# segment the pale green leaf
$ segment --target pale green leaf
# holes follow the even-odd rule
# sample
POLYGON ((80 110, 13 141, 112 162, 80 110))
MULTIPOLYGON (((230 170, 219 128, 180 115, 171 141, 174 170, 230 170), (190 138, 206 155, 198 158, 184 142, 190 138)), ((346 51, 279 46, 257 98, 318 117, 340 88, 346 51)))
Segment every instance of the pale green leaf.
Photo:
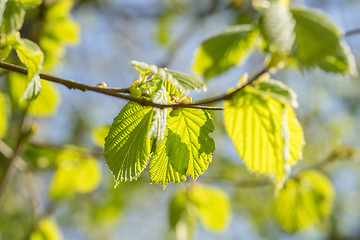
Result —
POLYGON ((0 59, 1 61, 7 58, 10 53, 11 49, 11 47, 7 45, 0 47, 0 59))
MULTIPOLYGON (((60 102, 60 95, 58 91, 56 86, 52 83, 41 79, 41 86, 42 90, 37 98, 33 101, 29 103, 29 107, 28 111, 30 115, 35 116, 48 116, 53 115, 56 111, 60 102)), ((24 108, 28 103, 21 100, 24 91, 27 85, 26 75, 19 74, 12 72, 8 74, 10 94, 13 100, 18 107, 24 108)))
MULTIPOLYGON (((5 10, 3 10, 3 16, 1 24, 1 32, 7 34, 12 33, 18 30, 22 27, 24 20, 25 15, 25 11, 22 7, 21 4, 14 1, 4 1, 6 2, 5 6, 5 10)), ((3 3, 1 3, 2 5, 2 9, 3 7, 3 3)))
POLYGON ((267 42, 271 53, 282 54, 287 54, 291 51, 295 38, 294 28, 295 26, 295 22, 288 7, 281 4, 275 2, 270 5, 272 6, 265 10, 259 21, 259 28, 261 32, 263 37, 267 42))
POLYGON ((285 183, 284 188, 280 190, 279 194, 275 201, 274 205, 275 215, 279 223, 283 228, 285 230, 289 232, 294 232, 311 226, 329 216, 332 211, 335 192, 332 185, 328 178, 318 171, 312 170, 303 171, 296 179, 290 179, 285 183))
POLYGON ((93 129, 92 132, 92 139, 97 146, 103 148, 105 143, 105 139, 109 132, 110 128, 109 126, 105 125, 101 126, 99 126, 93 129))
POLYGON ((36 226, 35 230, 31 233, 30 240, 61 240, 64 238, 63 237, 56 223, 52 220, 48 218, 42 218, 36 225, 36 226))
POLYGON ((160 143, 150 161, 149 171, 151 180, 156 183, 162 183, 164 188, 169 182, 174 182, 178 183, 186 179, 186 176, 190 176, 195 179, 206 170, 211 161, 213 152, 215 149, 215 145, 213 140, 209 135, 213 130, 214 128, 210 114, 203 110, 187 108, 180 110, 177 116, 168 116, 167 130, 164 141, 160 143))
POLYGON ((146 74, 152 73, 160 77, 161 79, 170 81, 171 83, 180 88, 186 90, 200 89, 204 89, 205 91, 206 87, 205 84, 200 78, 183 73, 178 72, 166 69, 167 68, 160 68, 154 65, 150 65, 146 63, 143 62, 131 61, 131 64, 139 71, 146 74))
POLYGON ((230 219, 231 209, 231 205, 229 197, 225 192, 219 189, 203 185, 196 184, 191 189, 190 194, 190 198, 198 210, 198 215, 200 219, 203 226, 210 230, 217 232, 223 231, 228 224, 230 219))
POLYGON ((5 9, 5 5, 6 7, 7 0, 4 0, 0 1, 0 21, 2 24, 3 20, 3 16, 5 9))
POLYGON ((257 82, 255 87, 259 90, 259 94, 261 94, 268 95, 281 101, 292 106, 292 107, 296 108, 298 107, 297 96, 293 89, 292 89, 283 83, 277 80, 271 79, 267 79, 269 80, 257 82))
MULTIPOLYGON (((166 128, 168 114, 168 110, 167 108, 161 109, 157 108, 153 108, 153 112, 154 112, 152 120, 150 129, 148 135, 148 137, 153 138, 157 144, 161 142, 164 139, 166 128)), ((170 102, 169 96, 167 91, 161 81, 161 86, 154 93, 151 97, 151 101, 158 104, 169 104, 170 102)))
POLYGON ((132 180, 138 178, 146 166, 150 154, 151 146, 151 141, 147 136, 150 129, 153 112, 151 107, 145 107, 133 102, 129 102, 121 111, 117 117, 114 120, 108 135, 105 140, 104 156, 108 165, 114 176, 116 182, 132 180))
POLYGON ((233 141, 237 151, 249 170, 257 173, 272 174, 276 174, 283 179, 288 173, 291 167, 301 157, 301 153, 304 140, 303 132, 301 127, 296 118, 294 111, 289 105, 282 102, 277 99, 265 94, 260 94, 251 87, 247 88, 235 95, 233 99, 225 102, 224 116, 225 126, 228 134, 233 141))
POLYGON ((64 19, 69 17, 70 11, 74 4, 74 1, 72 0, 59 0, 50 6, 46 13, 46 19, 47 21, 60 19, 64 19))
POLYGON ((61 199, 66 197, 70 197, 77 193, 88 193, 96 189, 99 184, 101 180, 101 170, 97 160, 85 153, 83 149, 75 147, 69 146, 67 148, 74 148, 74 150, 68 150, 64 151, 57 155, 57 163, 58 167, 52 180, 50 185, 50 189, 49 194, 51 198, 56 200, 61 199))
POLYGON ((44 57, 43 53, 37 44, 27 39, 19 39, 18 44, 15 44, 14 47, 18 56, 22 63, 26 65, 28 72, 27 77, 28 75, 28 84, 26 88, 22 97, 24 100, 31 101, 35 99, 39 95, 41 87, 40 79, 38 75, 42 68, 43 59, 44 57))
POLYGON ((79 38, 80 28, 78 24, 74 21, 69 18, 65 18, 63 19, 59 19, 53 20, 47 24, 45 25, 44 32, 47 36, 60 41, 63 43, 70 44, 75 44, 79 42, 79 38))
POLYGON ((7 110, 6 101, 4 96, 1 92, 0 95, 0 138, 2 138, 5 134, 7 130, 7 110))
POLYGON ((259 34, 257 29, 250 25, 237 25, 229 27, 219 34, 204 41, 196 52, 193 67, 193 71, 203 76, 207 79, 209 79, 224 72, 242 62, 247 55, 251 52, 257 41, 259 34))
POLYGON ((296 34, 296 42, 293 55, 294 57, 302 68, 319 67, 328 72, 341 73, 349 73, 356 76, 355 60, 351 52, 347 46, 341 42, 342 35, 334 24, 323 13, 306 9, 294 8, 291 11, 296 22, 295 30, 296 34))

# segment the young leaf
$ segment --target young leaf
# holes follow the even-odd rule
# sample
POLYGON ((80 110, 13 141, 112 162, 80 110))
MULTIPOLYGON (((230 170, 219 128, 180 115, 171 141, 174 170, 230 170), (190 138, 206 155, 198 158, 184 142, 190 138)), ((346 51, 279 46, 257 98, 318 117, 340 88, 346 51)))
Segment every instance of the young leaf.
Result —
POLYGON ((161 79, 170 81, 171 83, 180 88, 185 90, 202 89, 206 89, 205 83, 200 79, 200 78, 183 73, 178 72, 170 70, 168 70, 165 68, 160 68, 154 65, 150 65, 146 63, 143 62, 131 61, 131 64, 139 71, 145 74, 147 74, 151 73, 157 75, 161 77, 161 79))
POLYGON ((259 35, 257 29, 250 25, 237 25, 229 27, 219 34, 203 42, 196 53, 193 65, 193 71, 203 76, 207 79, 209 79, 226 71, 230 68, 242 62, 246 55, 251 52, 259 35))
POLYGON ((31 41, 26 39, 19 39, 18 44, 13 45, 15 49, 19 58, 23 64, 25 64, 28 70, 28 84, 25 90, 22 98, 25 100, 30 101, 34 100, 40 93, 41 86, 40 79, 38 74, 41 70, 44 56, 41 50, 38 45, 31 41))
MULTIPOLYGON (((41 84, 42 90, 39 95, 35 100, 30 103, 29 108, 29 114, 36 117, 49 116, 53 115, 57 109, 60 102, 60 95, 58 91, 56 86, 52 83, 47 81, 41 80, 41 84)), ((26 77, 27 76, 12 72, 8 74, 10 95, 12 99, 18 107, 24 108, 28 103, 21 101, 23 93, 27 85, 27 81, 26 77)))
POLYGON ((74 21, 68 17, 69 18, 52 19, 45 25, 44 30, 44 34, 53 39, 55 39, 62 42, 62 43, 69 44, 77 44, 79 41, 79 36, 80 28, 78 24, 74 21))
POLYGON ((0 95, 0 138, 2 138, 5 134, 7 130, 7 116, 6 103, 4 95, 1 92, 0 95))
POLYGON ((185 180, 187 175, 195 179, 206 170, 211 161, 213 152, 215 149, 215 145, 213 139, 208 135, 213 131, 214 127, 210 116, 205 110, 186 108, 187 109, 180 109, 178 116, 168 116, 167 131, 164 141, 160 143, 150 161, 149 171, 151 180, 156 183, 162 183, 164 188, 170 182, 180 183, 181 181, 185 180))
MULTIPOLYGON (((148 137, 153 138, 156 142, 157 144, 161 142, 164 138, 165 133, 166 129, 167 119, 168 113, 168 109, 164 108, 165 109, 153 108, 153 113, 154 111, 153 117, 148 135, 148 137)), ((169 98, 167 90, 165 88, 161 82, 161 85, 156 92, 152 95, 151 99, 154 103, 163 104, 168 104, 169 102, 169 98)))
MULTIPOLYGON (((0 29, 2 33, 9 34, 21 29, 22 26, 24 21, 25 11, 22 7, 21 4, 14 1, 5 1, 5 9, 2 10, 3 12, 2 16, 1 29, 0 29)), ((0 7, 4 8, 3 7, 3 3, 2 2, 0 7)))
POLYGON ((108 165, 114 176, 117 184, 121 181, 126 181, 136 179, 138 178, 145 167, 150 154, 151 146, 151 142, 148 133, 150 129, 153 112, 151 107, 145 107, 133 102, 129 102, 125 106, 114 120, 108 135, 105 140, 104 156, 108 165))
POLYGON ((64 238, 63 237, 56 223, 52 220, 48 218, 42 218, 36 225, 36 229, 31 233, 30 240, 61 240, 64 238))
POLYGON ((283 179, 289 171, 291 166, 301 157, 301 153, 304 140, 303 132, 301 127, 297 120, 293 109, 287 104, 267 95, 260 94, 251 87, 247 88, 235 95, 233 99, 225 102, 224 117, 226 130, 231 139, 232 139, 237 151, 249 170, 259 173, 272 174, 276 174, 283 179))
POLYGON ((334 24, 324 15, 322 13, 305 9, 293 8, 291 11, 296 22, 295 30, 296 34, 296 42, 293 55, 301 67, 305 68, 318 67, 328 72, 341 73, 349 73, 356 76, 356 69, 353 55, 345 43, 341 43, 342 36, 334 24))
POLYGON ((41 4, 42 0, 11 0, 19 3, 22 5, 22 6, 26 8, 35 7, 41 4))
POLYGON ((280 190, 279 194, 275 201, 274 206, 275 215, 280 225, 288 232, 294 232, 310 226, 331 215, 334 198, 334 190, 331 183, 328 178, 318 171, 312 170, 303 171, 296 179, 289 179, 285 184, 284 188, 280 190))
POLYGON ((267 41, 271 53, 275 53, 279 55, 287 55, 291 51, 295 38, 294 30, 295 22, 288 7, 281 4, 275 2, 270 5, 272 6, 265 10, 259 21, 259 28, 261 32, 263 37, 267 41))
POLYGON ((5 9, 5 5, 6 7, 7 0, 4 0, 0 1, 0 21, 2 24, 3 20, 3 16, 5 9))
POLYGON ((202 225, 208 229, 216 232, 220 232, 224 230, 228 223, 230 219, 231 209, 231 205, 229 197, 225 192, 219 189, 203 185, 197 184, 191 189, 189 196, 191 200, 198 209, 198 215, 201 221, 202 225))

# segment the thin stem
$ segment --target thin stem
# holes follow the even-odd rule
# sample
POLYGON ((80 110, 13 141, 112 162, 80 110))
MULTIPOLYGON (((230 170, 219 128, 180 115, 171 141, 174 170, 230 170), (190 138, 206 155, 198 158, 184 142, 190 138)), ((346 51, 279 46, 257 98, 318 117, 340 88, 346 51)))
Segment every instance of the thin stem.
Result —
POLYGON ((345 33, 344 36, 345 37, 352 36, 353 35, 360 34, 360 28, 356 28, 356 29, 351 30, 345 33))

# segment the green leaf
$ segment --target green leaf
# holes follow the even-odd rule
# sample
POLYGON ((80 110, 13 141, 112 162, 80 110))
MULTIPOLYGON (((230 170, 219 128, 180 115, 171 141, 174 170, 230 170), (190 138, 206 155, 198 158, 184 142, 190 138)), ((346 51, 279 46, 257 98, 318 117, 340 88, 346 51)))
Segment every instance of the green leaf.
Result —
POLYGON ((57 156, 57 160, 58 168, 52 180, 49 193, 51 198, 56 200, 59 199, 72 196, 76 193, 88 193, 93 191, 99 184, 101 180, 101 172, 100 167, 96 159, 86 154, 83 149, 73 147, 75 150, 67 150, 62 152, 57 156))
POLYGON ((25 11, 20 4, 14 1, 4 1, 6 2, 5 6, 5 10, 1 10, 3 11, 3 16, 1 26, 1 32, 7 34, 13 33, 21 28, 23 24, 25 15, 25 11))
POLYGON ((272 3, 270 7, 265 10, 259 21, 259 28, 261 32, 263 37, 267 41, 271 53, 275 53, 279 55, 283 54, 287 55, 291 51, 295 38, 294 30, 295 22, 288 7, 278 3, 272 3))
POLYGON ((198 215, 200 219, 203 226, 208 229, 217 232, 223 231, 228 224, 230 219, 231 209, 231 205, 229 197, 225 192, 219 189, 203 185, 197 184, 190 190, 190 198, 198 210, 198 215))
POLYGON ((228 134, 233 141, 237 151, 249 170, 258 173, 271 174, 275 174, 282 179, 288 174, 291 167, 301 157, 301 153, 304 140, 303 132, 301 127, 297 120, 293 109, 288 105, 266 94, 260 94, 252 87, 248 87, 234 96, 232 100, 225 102, 224 116, 225 126, 228 134))
MULTIPOLYGON (((148 135, 148 137, 149 137, 155 140, 157 144, 163 140, 165 135, 167 120, 168 112, 169 112, 167 108, 161 109, 157 108, 153 108, 153 113, 154 111, 153 117, 148 135)), ((171 101, 169 101, 169 96, 167 91, 161 81, 161 86, 154 93, 151 97, 152 102, 160 104, 167 104, 171 101)))
POLYGON ((0 95, 0 138, 2 138, 5 134, 7 130, 7 110, 6 101, 4 96, 1 92, 0 95))
MULTIPOLYGON (((28 111, 30 115, 38 117, 47 116, 53 115, 56 111, 60 102, 60 95, 58 91, 56 86, 52 83, 41 79, 41 84, 42 90, 39 95, 35 100, 30 103, 28 111)), ((12 99, 18 107, 23 108, 27 105, 27 102, 22 101, 22 96, 25 89, 27 85, 27 80, 26 75, 16 73, 12 72, 8 74, 10 95, 12 99)))
POLYGON ((292 89, 283 83, 277 80, 271 79, 267 79, 269 80, 257 82, 255 86, 255 88, 259 90, 259 94, 263 94, 275 98, 280 101, 287 104, 292 106, 292 107, 296 108, 298 107, 297 96, 293 89, 292 89))
POLYGON ((151 142, 148 133, 150 129, 153 112, 151 107, 145 107, 133 102, 129 102, 121 111, 119 114, 114 120, 108 135, 105 140, 104 156, 108 165, 114 176, 117 185, 121 181, 125 181, 137 179, 146 166, 150 154, 151 146, 151 142))
POLYGON ((161 14, 157 20, 157 23, 155 35, 157 42, 161 44, 162 45, 167 45, 171 39, 171 26, 173 22, 174 18, 174 14, 170 12, 165 11, 163 14, 161 14))
POLYGON ((36 229, 31 233, 30 240, 61 240, 64 238, 63 237, 56 223, 52 220, 48 218, 42 218, 36 225, 36 229))
POLYGON ((76 44, 79 42, 79 38, 80 28, 78 24, 76 22, 69 18, 66 18, 62 19, 57 19, 52 21, 45 25, 44 32, 46 35, 54 39, 56 39, 62 42, 62 43, 71 44, 76 44))
POLYGON ((37 44, 27 39, 19 39, 18 44, 15 44, 14 47, 21 62, 26 65, 28 72, 27 77, 28 75, 28 84, 25 90, 22 98, 25 100, 30 101, 34 100, 40 93, 41 85, 39 75, 38 75, 41 70, 44 56, 43 53, 37 44))
POLYGON ((296 179, 289 179, 285 184, 284 188, 280 190, 279 194, 275 201, 274 206, 275 215, 279 223, 283 228, 285 230, 289 232, 294 232, 311 226, 329 216, 332 211, 335 193, 332 185, 328 178, 319 172, 314 170, 303 171, 296 179))
POLYGON ((336 26, 322 13, 305 9, 293 8, 291 11, 296 22, 295 30, 296 36, 296 42, 293 55, 300 67, 304 68, 319 67, 327 72, 342 73, 349 73, 352 75, 357 75, 356 70, 354 57, 346 44, 341 42, 342 34, 340 34, 336 26))
POLYGON ((105 143, 105 139, 109 132, 110 128, 110 127, 106 125, 102 125, 97 127, 92 130, 92 139, 95 144, 99 147, 103 148, 105 143))
POLYGON ((139 71, 146 74, 152 73, 160 77, 161 79, 170 81, 172 83, 176 86, 180 88, 185 90, 202 89, 206 89, 205 83, 200 79, 200 78, 183 73, 178 72, 166 69, 167 68, 160 68, 154 65, 150 65, 146 63, 143 62, 131 61, 131 64, 139 71))
POLYGON ((46 21, 53 20, 68 18, 70 14, 70 11, 74 4, 74 1, 72 0, 59 0, 50 6, 46 13, 46 21))
POLYGON ((193 71, 203 76, 207 79, 209 79, 222 73, 242 62, 247 55, 251 52, 257 41, 259 35, 257 29, 250 25, 236 25, 227 28, 221 33, 203 42, 196 52, 193 67, 193 71))
POLYGON ((7 45, 3 46, 1 46, 0 49, 0 59, 1 61, 7 58, 10 53, 11 49, 11 47, 7 45))
POLYGON ((187 108, 185 109, 180 109, 178 116, 168 116, 167 130, 164 141, 160 143, 150 161, 149 171, 151 180, 155 183, 162 183, 164 188, 170 182, 174 182, 179 183, 187 178, 185 176, 190 176, 195 179, 206 170, 211 161, 213 152, 215 149, 215 144, 213 140, 209 135, 213 130, 214 128, 210 114, 203 110, 187 108))
POLYGON ((3 16, 5 9, 5 5, 6 7, 7 0, 4 0, 0 1, 0 21, 2 24, 3 20, 3 16))

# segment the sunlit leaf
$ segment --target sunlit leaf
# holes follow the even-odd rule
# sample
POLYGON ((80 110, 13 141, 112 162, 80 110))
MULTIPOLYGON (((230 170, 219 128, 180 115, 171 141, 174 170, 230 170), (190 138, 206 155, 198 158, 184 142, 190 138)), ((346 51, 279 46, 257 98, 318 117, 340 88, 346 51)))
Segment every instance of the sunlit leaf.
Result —
POLYGON ((22 6, 26 8, 35 7, 41 4, 42 0, 11 0, 19 3, 22 5, 22 6))
POLYGON ((296 118, 294 111, 289 105, 282 102, 277 99, 265 94, 260 94, 251 87, 245 87, 247 88, 235 95, 233 99, 225 102, 224 116, 225 126, 228 134, 232 140, 238 153, 244 161, 249 170, 257 173, 276 174, 282 178, 289 172, 291 166, 301 157, 301 153, 304 140, 303 132, 301 127, 296 118))
POLYGON ((157 147, 155 152, 150 161, 149 171, 151 180, 156 183, 162 183, 164 188, 169 182, 174 182, 178 183, 186 179, 186 176, 190 176, 195 179, 206 170, 211 161, 213 152, 215 149, 215 144, 213 140, 209 135, 213 130, 214 128, 210 115, 206 111, 198 109, 185 108, 180 110, 178 115, 174 116, 169 116, 167 126, 167 130, 164 141, 157 147))
POLYGON ((146 74, 152 73, 161 77, 161 79, 170 81, 171 83, 180 88, 185 90, 200 89, 206 89, 205 83, 200 79, 200 78, 183 73, 178 72, 164 68, 160 68, 154 65, 150 65, 146 63, 143 62, 131 61, 131 64, 139 71, 146 74))
POLYGON ((2 16, 3 16, 1 24, 1 32, 6 34, 15 32, 21 28, 23 24, 25 15, 25 11, 22 7, 20 3, 13 1, 6 1, 0 5, 3 9, 4 3, 5 5, 5 10, 2 10, 3 12, 2 16))
POLYGON ((200 219, 203 226, 210 230, 218 232, 223 231, 228 224, 230 217, 231 209, 231 205, 229 197, 225 192, 219 189, 203 185, 196 184, 190 191, 190 199, 196 206, 198 210, 198 215, 200 219))
POLYGON ((48 218, 44 218, 39 221, 36 225, 36 226, 35 230, 31 233, 30 240, 60 240, 64 239, 56 223, 52 220, 48 218))
POLYGON ((2 24, 3 20, 3 16, 5 9, 5 5, 6 7, 7 0, 4 0, 0 1, 0 21, 2 24))
POLYGON ((285 230, 289 232, 294 232, 311 226, 327 217, 331 214, 332 210, 335 192, 332 185, 328 178, 319 172, 314 170, 303 171, 297 178, 291 178, 285 183, 284 188, 280 190, 279 194, 275 201, 274 208, 276 217, 279 223, 283 228, 285 230))
POLYGON ((56 19, 61 19, 68 18, 70 13, 70 11, 74 4, 74 1, 72 0, 61 0, 57 1, 50 6, 46 13, 46 20, 48 21, 56 19))
MULTIPOLYGON (((54 84, 44 80, 41 81, 42 90, 39 95, 35 100, 30 103, 28 111, 30 115, 35 116, 49 116, 54 114, 57 109, 60 101, 60 95, 57 88, 54 84)), ((24 108, 28 103, 21 100, 22 98, 23 92, 27 86, 27 82, 26 75, 10 72, 8 76, 10 88, 10 94, 13 100, 18 107, 24 108)))
POLYGON ((325 15, 320 12, 305 9, 293 8, 291 11, 296 22, 295 30, 296 34, 296 42, 294 50, 294 57, 298 62, 300 66, 304 68, 319 67, 328 72, 341 73, 349 73, 353 75, 356 75, 355 61, 353 56, 347 45, 341 42, 342 35, 334 24, 325 15))
POLYGON ((150 129, 153 112, 151 107, 145 107, 133 102, 129 102, 121 111, 117 117, 114 120, 108 135, 105 140, 105 145, 104 154, 107 163, 114 176, 116 182, 137 179, 145 167, 150 154, 151 146, 150 138, 147 136, 150 129))
POLYGON ((9 54, 11 50, 11 47, 7 45, 0 47, 0 59, 1 61, 5 59, 6 59, 9 54))
POLYGON ((52 180, 49 193, 51 198, 55 199, 61 199, 66 197, 70 197, 76 193, 88 193, 92 191, 99 185, 101 178, 101 171, 97 160, 90 156, 86 154, 83 150, 79 148, 75 148, 74 150, 67 150, 60 153, 57 157, 57 163, 58 167, 52 180))
POLYGON ((261 32, 263 37, 267 41, 271 53, 282 54, 287 54, 291 51, 295 38, 294 28, 295 26, 295 22, 290 12, 289 8, 281 4, 277 3, 272 3, 270 7, 264 12, 259 21, 259 28, 261 32))
POLYGON ((1 92, 0 95, 0 138, 2 138, 5 134, 7 130, 7 110, 6 101, 4 96, 1 92))
MULTIPOLYGON (((153 113, 154 111, 153 117, 148 135, 148 137, 153 138, 156 142, 157 144, 161 142, 164 139, 165 135, 167 121, 168 113, 168 109, 164 108, 165 109, 153 108, 153 113)), ((155 103, 162 104, 168 104, 170 101, 168 93, 162 83, 158 90, 155 91, 151 98, 151 101, 155 103)))
POLYGON ((64 18, 66 19, 62 19, 54 20, 45 25, 44 31, 44 35, 45 34, 50 37, 58 40, 62 42, 62 43, 71 44, 75 44, 79 42, 79 25, 74 21, 69 18, 64 18))
POLYGON ((242 62, 247 55, 251 52, 256 43, 259 34, 257 29, 250 25, 238 25, 229 27, 219 34, 203 42, 196 53, 193 65, 193 71, 203 76, 207 79, 209 79, 226 71, 230 68, 242 62))
POLYGON ((101 126, 99 126, 93 129, 92 132, 92 139, 97 146, 103 148, 105 143, 105 139, 109 132, 110 128, 109 126, 105 125, 101 126))

